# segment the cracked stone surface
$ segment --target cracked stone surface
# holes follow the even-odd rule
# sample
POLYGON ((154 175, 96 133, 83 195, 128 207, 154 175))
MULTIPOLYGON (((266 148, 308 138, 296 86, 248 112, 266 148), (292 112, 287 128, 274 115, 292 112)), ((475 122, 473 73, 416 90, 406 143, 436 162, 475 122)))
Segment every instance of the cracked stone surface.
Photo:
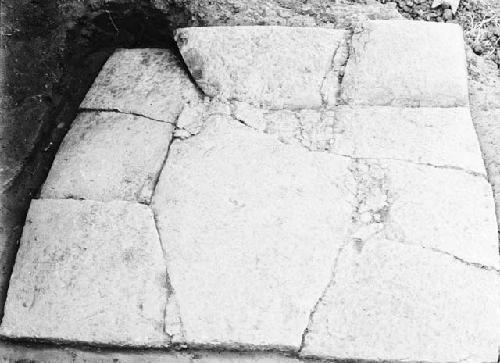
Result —
POLYGON ((199 95, 195 86, 190 80, 177 57, 168 49, 122 49, 115 52, 106 63, 80 106, 84 109, 101 110, 117 110, 124 113, 136 114, 162 121, 174 123, 186 102, 198 103, 199 95))
POLYGON ((173 351, 170 359, 220 361, 219 351, 232 350, 236 356, 223 356, 228 361, 306 361, 309 357, 440 362, 447 361, 494 362, 500 344, 500 260, 492 185, 496 189, 498 142, 493 111, 473 110, 484 158, 483 162, 468 107, 463 41, 457 26, 403 21, 368 21, 349 31, 314 28, 262 27, 180 29, 175 35, 187 68, 168 51, 155 49, 117 51, 108 61, 82 105, 82 110, 64 141, 39 198, 30 209, 10 287, 0 335, 121 346, 188 348, 186 355, 173 351))
POLYGON ((358 202, 363 202, 358 209, 361 219, 369 221, 370 226, 361 228, 357 233, 363 238, 370 235, 381 234, 404 243, 413 244, 448 253, 469 262, 496 268, 500 268, 500 257, 498 253, 498 240, 496 234, 497 226, 495 216, 495 209, 490 186, 485 178, 471 175, 459 170, 432 167, 391 160, 369 160, 357 163, 354 174, 358 180, 358 188, 362 188, 362 194, 358 195, 358 202))
POLYGON ((322 28, 252 27, 210 27, 206 28, 185 28, 177 30, 176 39, 181 53, 192 75, 205 94, 225 100, 236 100, 264 106, 273 109, 289 108, 294 109, 306 107, 317 108, 325 102, 329 105, 334 105, 337 97, 338 77, 333 76, 345 61, 347 46, 346 40, 348 36, 348 31, 322 28), (323 88, 329 93, 327 99, 323 100, 319 91, 323 88))
POLYGON ((311 151, 326 151, 330 149, 333 144, 334 138, 335 110, 322 110, 306 109, 291 111, 293 110, 272 110, 259 108, 243 102, 233 102, 232 107, 232 115, 241 122, 250 127, 275 137, 280 141, 286 144, 299 145, 311 151))
POLYGON ((475 130, 472 123, 469 109, 465 107, 453 108, 413 108, 378 106, 340 106, 327 110, 270 110, 254 106, 244 102, 232 102, 232 115, 241 122, 252 128, 274 136, 283 143, 302 146, 311 151, 326 151, 355 158, 369 158, 392 159, 424 164, 461 169, 471 173, 486 175, 484 163, 475 130))
POLYGON ((60 148, 41 193, 42 198, 62 199, 67 198, 97 200, 101 201, 120 200, 136 201, 145 203, 151 200, 153 189, 165 159, 174 127, 168 123, 154 121, 146 118, 127 114, 107 112, 85 112, 78 115, 60 148))
POLYGON ((163 346, 169 343, 163 331, 164 297, 169 293, 166 285, 165 264, 152 212, 148 206, 126 202, 102 202, 66 200, 33 200, 23 232, 6 303, 1 333, 8 336, 123 345, 163 346))
POLYGON ((500 107, 486 110, 477 110, 474 115, 474 124, 478 134, 482 142, 481 146, 485 161, 489 181, 493 188, 496 204, 496 213, 499 226, 500 224, 500 122, 500 107))
POLYGON ((409 246, 377 237, 366 240, 361 249, 354 241, 346 245, 339 258, 331 287, 318 305, 306 335, 302 355, 356 359, 389 360, 437 362, 496 362, 498 352, 500 311, 500 279, 498 273, 477 269, 472 269, 448 256, 436 254, 417 246, 409 246))
POLYGON ((170 278, 180 309, 186 342, 194 345, 251 346, 277 346, 298 348, 311 308, 330 278, 331 263, 347 232, 351 217, 353 197, 349 192, 354 186, 349 170, 350 159, 324 154, 310 154, 302 149, 284 145, 269 137, 222 116, 213 116, 204 132, 185 141, 174 141, 153 201, 153 207, 157 216, 161 239, 165 246, 170 278))
POLYGON ((472 122, 469 109, 464 107, 456 108, 407 108, 379 106, 375 107, 358 107, 342 106, 335 109, 334 137, 334 144, 331 149, 335 153, 348 155, 358 158, 383 158, 406 160, 417 163, 430 164, 438 166, 448 166, 486 175, 485 169, 478 142, 472 122))
POLYGON ((358 105, 367 105, 423 107, 456 107, 468 105, 468 91, 465 53, 462 30, 458 25, 412 21, 388 20, 390 21, 370 21, 363 24, 355 33, 352 40, 352 54, 345 70, 346 75, 342 84, 342 99, 349 104, 358 105))

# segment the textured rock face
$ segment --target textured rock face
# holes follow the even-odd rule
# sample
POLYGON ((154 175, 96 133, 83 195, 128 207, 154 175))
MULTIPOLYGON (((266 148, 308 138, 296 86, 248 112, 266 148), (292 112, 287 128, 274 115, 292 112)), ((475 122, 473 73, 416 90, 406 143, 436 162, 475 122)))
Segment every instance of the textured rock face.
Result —
POLYGON ((176 57, 170 50, 162 49, 124 49, 114 53, 106 63, 81 105, 81 108, 96 110, 115 110, 125 113, 136 114, 162 121, 174 123, 186 102, 195 102, 199 99, 197 91, 176 57))
POLYGON ((171 124, 152 120, 142 117, 120 113, 102 112, 87 112, 79 115, 60 148, 41 193, 42 198, 64 198, 87 199, 103 201, 119 200, 150 202, 153 189, 166 156, 173 129, 171 124))
POLYGON ((180 51, 191 73, 204 92, 209 96, 227 100, 244 101, 273 109, 319 108, 324 103, 331 106, 335 104, 338 86, 338 72, 347 58, 346 31, 329 29, 270 27, 247 27, 225 28, 210 27, 212 28, 185 28, 177 30, 176 37, 180 51), (324 90, 324 95, 317 90, 324 90))
POLYGON ((106 344, 162 346, 169 342, 163 331, 165 297, 169 292, 166 286, 165 264, 151 209, 146 206, 124 202, 103 203, 86 201, 62 200, 34 200, 29 211, 9 289, 1 333, 13 337, 41 338, 70 341, 82 341, 106 344))
POLYGON ((157 215, 160 234, 166 250, 171 282, 174 287, 182 316, 185 341, 192 344, 204 344, 228 346, 249 345, 299 348, 303 331, 308 322, 310 309, 330 279, 332 261, 346 236, 352 213, 354 181, 349 171, 350 159, 322 154, 310 154, 299 148, 287 146, 223 116, 215 116, 206 121, 209 125, 201 134, 186 141, 173 143, 154 198, 153 207, 157 215))
POLYGON ((395 20, 383 22, 367 22, 359 32, 353 36, 353 44, 354 52, 347 67, 342 89, 342 98, 350 104, 363 105, 454 107, 468 105, 468 93, 464 46, 461 28, 451 24, 399 21, 395 20))

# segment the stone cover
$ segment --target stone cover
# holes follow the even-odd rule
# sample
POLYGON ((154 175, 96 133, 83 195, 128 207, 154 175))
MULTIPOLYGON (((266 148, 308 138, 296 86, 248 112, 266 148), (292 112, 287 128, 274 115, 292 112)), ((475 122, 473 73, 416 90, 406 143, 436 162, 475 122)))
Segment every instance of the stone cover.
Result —
POLYGON ((26 338, 40 338, 59 341, 75 341, 99 344, 142 346, 165 346, 170 342, 163 330, 165 303, 168 292, 166 268, 152 213, 149 207, 129 202, 115 202, 105 203, 90 201, 60 200, 33 200, 28 215, 9 288, 1 331, 4 336, 26 338))

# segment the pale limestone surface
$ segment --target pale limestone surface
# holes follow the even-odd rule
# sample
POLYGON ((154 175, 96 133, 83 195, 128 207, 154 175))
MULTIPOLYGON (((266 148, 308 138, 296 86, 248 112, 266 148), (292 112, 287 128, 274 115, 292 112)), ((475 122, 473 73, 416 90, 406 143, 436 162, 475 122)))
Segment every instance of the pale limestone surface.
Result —
POLYGON ((387 21, 368 21, 353 35, 351 55, 347 64, 342 86, 342 99, 348 103, 358 105, 454 107, 468 105, 468 94, 466 64, 462 29, 455 24, 431 23, 420 21, 391 20, 387 21))
POLYGON ((480 110, 476 110, 474 114, 474 125, 481 141, 481 147, 485 162, 489 181, 492 186, 494 192, 496 204, 496 213, 499 226, 500 224, 500 108, 491 108, 493 109, 480 110))
MULTIPOLYGON (((214 349, 282 350, 323 357, 441 361, 493 361, 499 340, 500 283, 498 245, 492 193, 485 176, 466 102, 461 105, 461 74, 441 75, 447 54, 431 51, 441 40, 421 47, 436 60, 436 69, 427 70, 419 63, 421 74, 404 73, 398 65, 393 69, 379 59, 366 60, 384 45, 404 55, 401 59, 385 58, 408 66, 422 58, 420 51, 405 49, 421 45, 408 43, 407 22, 374 23, 367 24, 368 32, 357 33, 350 61, 353 73, 359 65, 369 85, 346 104, 335 108, 347 50, 344 32, 298 28, 181 29, 176 37, 196 80, 216 98, 192 101, 174 88, 153 109, 172 103, 171 121, 161 122, 111 112, 116 122, 108 122, 107 116, 93 112, 87 121, 77 121, 67 140, 80 148, 73 161, 57 162, 69 151, 61 152, 49 179, 55 185, 64 181, 70 192, 48 195, 45 187, 41 197, 65 198, 122 199, 150 203, 152 190, 155 221, 148 207, 125 202, 33 201, 33 222, 26 225, 2 330, 12 336, 48 338, 118 345, 158 346, 171 344, 214 349), (160 160, 169 145, 174 121, 175 134, 157 189, 153 188, 161 165, 138 167, 145 160, 160 160), (395 96, 389 104, 378 94, 386 85, 395 96), (382 98, 384 106, 362 106, 372 96, 382 98), (89 194, 84 197, 72 194, 72 183, 89 194), (370 79, 384 66, 388 79, 370 79), (369 33, 375 48, 359 46, 369 33), (446 82, 437 88, 426 72, 446 82), (89 179, 74 177, 87 166, 89 179), (414 96, 433 107, 407 108, 419 105, 414 96), (55 174, 59 166, 68 173, 65 179, 55 174), (98 179, 97 192, 85 188, 98 179), (84 153, 86 162, 76 163, 84 153), (100 159, 112 159, 105 166, 100 159)), ((159 63, 144 60, 152 50, 124 53, 123 74, 136 69, 138 74, 158 74, 159 63)), ((121 102, 142 86, 113 75, 114 68, 103 72, 104 82, 122 82, 116 100, 121 102)), ((412 22, 419 39, 443 27, 412 22)), ((249 357, 237 354, 226 361, 275 360, 271 356, 249 357)), ((203 361, 225 361, 215 353, 195 356, 203 361)), ((138 98, 126 105, 146 105, 146 98, 138 98)), ((444 28, 443 38, 456 33, 453 26, 444 28)), ((452 74, 460 59, 455 57, 449 69, 452 74)), ((492 146, 488 154, 493 161, 496 148, 492 146)))
POLYGON ((338 91, 338 74, 347 56, 346 31, 321 28, 253 27, 208 27, 202 28, 192 27, 177 29, 175 37, 184 60, 197 83, 208 96, 229 100, 243 101, 273 109, 290 108, 318 108, 325 104, 329 106, 335 105, 338 91))
POLYGON ((472 122, 469 109, 464 107, 456 108, 405 108, 380 106, 372 107, 359 107, 341 106, 335 109, 334 140, 332 151, 338 153, 360 158, 372 157, 405 160, 418 163, 430 164, 438 166, 448 166, 486 175, 485 169, 478 141, 472 122))
POLYGON ((0 333, 12 337, 42 338, 54 340, 77 341, 119 345, 163 346, 169 343, 163 329, 163 321, 166 298, 169 292, 166 285, 166 266, 151 210, 147 206, 126 202, 103 203, 90 201, 60 200, 33 200, 28 215, 9 288, 9 292, 0 333))
MULTIPOLYGON (((311 309, 330 279, 332 264, 340 246, 344 242, 350 223, 355 198, 351 192, 355 187, 349 169, 351 159, 320 153, 310 153, 303 149, 284 145, 273 138, 246 127, 227 117, 213 116, 207 122, 207 127, 198 135, 183 141, 174 141, 165 167, 162 172, 153 203, 162 242, 166 251, 169 274, 182 319, 184 336, 176 340, 195 345, 201 344, 226 347, 251 346, 300 348, 302 331, 306 328, 311 309)), ((167 322, 167 332, 179 330, 177 326, 170 327, 167 322)))
POLYGON ((124 200, 148 203, 151 199, 155 184, 166 157, 173 130, 173 125, 133 115, 108 112, 84 112, 79 115, 63 141, 41 192, 42 198, 66 198, 100 200, 98 201, 124 200))
POLYGON ((301 354, 336 358, 438 362, 496 362, 500 335, 500 279, 498 273, 473 267, 448 256, 434 253, 417 246, 411 246, 379 238, 371 238, 361 248, 354 242, 347 244, 340 255, 335 270, 335 276, 328 290, 317 306, 306 336, 301 354))
POLYGON ((256 107, 244 102, 232 102, 232 115, 241 122, 250 127, 275 137, 280 141, 286 144, 299 145, 311 151, 325 151, 330 149, 334 140, 334 131, 335 115, 336 109, 330 110, 321 110, 305 109, 292 111, 290 110, 272 110, 256 107))
POLYGON ((80 107, 85 109, 104 110, 117 110, 121 112, 137 114, 165 122, 174 123, 186 103, 195 103, 199 101, 199 95, 195 86, 189 78, 175 54, 166 49, 145 49, 119 49, 108 59, 82 103, 80 107))
MULTIPOLYGON (((466 261, 496 268, 500 267, 495 209, 491 188, 485 177, 471 175, 459 170, 418 165, 405 162, 386 160, 367 160, 359 163, 359 167, 354 171, 358 184, 358 203, 367 201, 372 204, 365 208, 367 213, 362 219, 372 221, 374 214, 379 214, 377 226, 364 227, 357 231, 363 238, 375 232, 383 234, 393 239, 448 253, 466 261), (360 188, 367 188, 367 196, 359 193, 360 188)), ((358 212, 365 212, 360 204, 358 212)))
POLYGON ((377 106, 340 106, 326 110, 270 110, 254 106, 244 102, 232 102, 232 113, 235 118, 252 128, 274 136, 279 140, 287 144, 300 145, 311 151, 327 151, 356 158, 369 158, 392 159, 463 169, 470 172, 486 175, 485 169, 477 137, 472 122, 469 109, 465 107, 451 108, 434 108, 422 107, 416 108, 377 106))

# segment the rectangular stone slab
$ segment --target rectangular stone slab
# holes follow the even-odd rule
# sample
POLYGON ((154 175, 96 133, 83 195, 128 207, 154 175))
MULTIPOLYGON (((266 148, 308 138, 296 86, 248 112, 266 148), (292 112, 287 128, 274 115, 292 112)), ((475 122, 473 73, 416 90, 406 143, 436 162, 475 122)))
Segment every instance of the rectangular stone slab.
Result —
POLYGON ((107 112, 85 112, 78 115, 60 148, 41 192, 42 198, 65 198, 86 199, 103 201, 118 200, 136 201, 146 203, 150 202, 155 184, 167 154, 174 126, 167 123, 159 122, 142 117, 126 114, 107 112))
POLYGON ((493 362, 497 361, 500 336, 500 279, 498 272, 485 270, 463 263, 451 257, 386 239, 374 238, 367 241, 362 248, 354 241, 346 245, 336 265, 334 278, 325 294, 317 305, 307 332, 301 354, 305 356, 318 356, 323 358, 409 361, 436 362, 493 362))
POLYGON ((347 103, 359 105, 453 107, 468 106, 468 91, 465 53, 462 29, 456 24, 401 20, 389 20, 387 21, 367 21, 361 28, 355 30, 352 41, 352 47, 343 78, 341 98, 347 103))
POLYGON ((447 252, 470 263, 475 263, 500 269, 499 247, 495 214, 495 207, 491 187, 485 177, 471 175, 461 171, 421 166, 389 161, 380 162, 390 172, 390 181, 393 197, 390 213, 390 230, 396 238, 402 238, 409 242, 425 246, 447 252))
POLYGON ((452 168, 460 168, 475 173, 486 175, 484 164, 476 133, 473 126, 469 109, 465 107, 453 108, 437 108, 421 107, 417 108, 372 106, 338 106, 334 112, 335 121, 334 126, 333 145, 330 150, 336 153, 351 156, 357 158, 381 158, 406 160, 417 163, 430 164, 437 166, 448 166, 452 168))
POLYGON ((336 103, 338 88, 338 73, 347 56, 347 47, 346 38, 349 32, 342 30, 319 28, 262 26, 254 27, 242 26, 240 27, 194 27, 178 29, 175 37, 181 53, 193 77, 206 95, 226 100, 238 100, 275 109, 286 108, 294 109, 301 108, 318 108, 325 104, 332 106, 336 103))
POLYGON ((96 344, 155 346, 168 346, 169 340, 163 330, 165 306, 169 292, 166 285, 166 265, 150 208, 140 204, 125 202, 104 203, 89 201, 61 200, 33 200, 27 218, 9 287, 0 333, 9 337, 72 341, 96 344))
POLYGON ((242 125, 235 120, 221 116, 215 116, 207 120, 207 127, 198 135, 184 141, 174 141, 153 200, 161 238, 166 250, 170 278, 182 317, 184 336, 178 340, 194 345, 206 345, 218 347, 279 347, 297 350, 312 307, 329 280, 333 261, 350 225, 353 203, 353 180, 349 170, 350 159, 327 154, 311 153, 301 148, 284 145, 273 138, 242 125))
POLYGON ((99 110, 115 110, 125 113, 132 113, 167 122, 174 123, 186 103, 197 102, 199 98, 198 91, 183 68, 178 58, 169 49, 147 49, 118 49, 107 61, 80 106, 81 108, 99 110))
POLYGON ((460 170, 441 168, 398 161, 369 159, 359 160, 353 171, 357 184, 357 205, 353 228, 353 238, 363 241, 371 236, 382 234, 388 238, 446 253, 468 262, 499 269, 500 261, 495 212, 491 188, 485 177, 472 175, 460 170))

